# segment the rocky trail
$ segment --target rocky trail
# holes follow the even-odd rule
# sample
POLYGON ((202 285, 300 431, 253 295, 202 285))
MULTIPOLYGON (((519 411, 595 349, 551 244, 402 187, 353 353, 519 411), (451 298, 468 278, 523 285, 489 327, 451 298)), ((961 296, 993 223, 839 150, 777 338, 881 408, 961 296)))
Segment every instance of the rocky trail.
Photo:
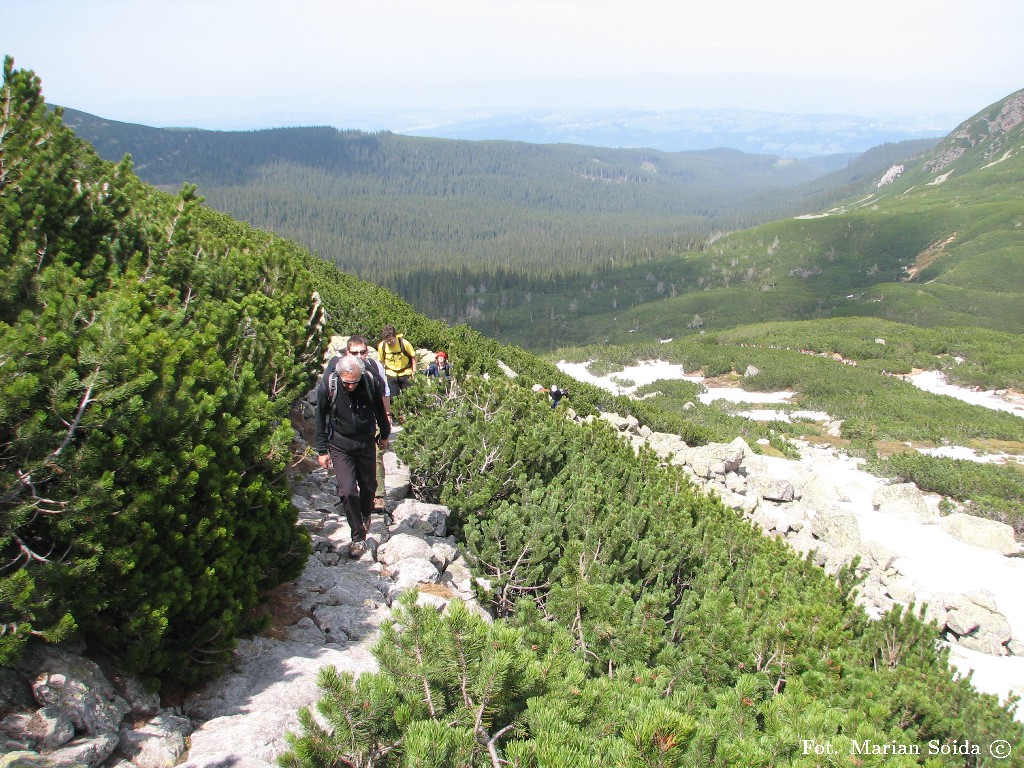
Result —
MULTIPOLYGON (((316 467, 292 481, 293 502, 312 537, 313 551, 300 578, 281 586, 271 598, 272 625, 262 635, 240 642, 228 671, 174 706, 162 707, 157 696, 63 648, 42 647, 28 655, 17 674, 0 669, 0 711, 12 712, 0 722, 0 766, 79 766, 121 768, 270 768, 287 748, 286 733, 298 729, 298 710, 318 701, 318 671, 328 664, 357 675, 377 670, 371 649, 399 594, 418 588, 418 600, 442 610, 452 600, 463 600, 472 611, 491 619, 473 596, 473 579, 447 526, 448 509, 411 499, 408 472, 391 451, 385 454, 388 502, 395 518, 391 526, 375 514, 366 553, 356 561, 348 557, 349 529, 338 508, 334 477, 316 467)), ((859 555, 864 579, 858 598, 868 614, 877 615, 895 605, 925 604, 951 650, 951 662, 983 692, 1024 696, 1024 601, 1018 587, 1024 580, 1024 557, 1008 526, 963 515, 939 515, 938 500, 909 485, 891 485, 863 471, 857 462, 832 448, 800 444, 800 461, 761 456, 741 440, 692 448, 674 435, 653 432, 630 417, 602 414, 626 441, 650 446, 665 462, 681 465, 695 483, 717 496, 769 536, 780 538, 830 572, 859 555)))
POLYGON ((470 572, 462 562, 454 537, 447 536, 447 508, 409 499, 409 475, 392 451, 385 454, 388 502, 395 521, 389 526, 381 515, 374 514, 366 553, 356 561, 348 557, 349 531, 339 507, 334 476, 318 468, 293 483, 292 492, 300 523, 310 531, 314 550, 299 578, 278 588, 271 600, 272 625, 260 636, 240 641, 229 669, 178 705, 162 707, 158 696, 144 692, 136 682, 106 671, 87 658, 64 648, 43 646, 30 652, 15 671, 0 669, 0 712, 15 712, 0 720, 0 768, 60 767, 165 768, 178 764, 194 768, 270 768, 287 748, 286 733, 298 730, 298 708, 315 704, 319 697, 317 680, 320 669, 328 665, 356 674, 377 670, 371 651, 381 624, 391 616, 391 606, 401 593, 418 587, 420 601, 442 610, 451 600, 462 599, 472 611, 490 619, 473 597, 470 572))
POLYGON ((349 528, 338 510, 335 479, 319 468, 294 487, 293 500, 313 538, 314 551, 299 579, 280 588, 273 601, 278 606, 271 628, 263 635, 240 643, 232 669, 186 699, 183 711, 197 724, 184 765, 188 768, 211 768, 228 765, 234 768, 267 768, 287 749, 285 734, 298 729, 297 709, 311 705, 320 697, 316 682, 320 668, 329 665, 356 675, 377 670, 371 651, 381 624, 391 616, 391 604, 406 590, 420 588, 419 601, 443 609, 450 600, 460 599, 482 615, 486 615, 473 598, 470 573, 461 560, 454 538, 446 536, 447 509, 408 498, 408 472, 390 451, 385 455, 388 498, 395 520, 389 527, 382 516, 375 514, 368 539, 368 552, 356 561, 348 558, 349 528))

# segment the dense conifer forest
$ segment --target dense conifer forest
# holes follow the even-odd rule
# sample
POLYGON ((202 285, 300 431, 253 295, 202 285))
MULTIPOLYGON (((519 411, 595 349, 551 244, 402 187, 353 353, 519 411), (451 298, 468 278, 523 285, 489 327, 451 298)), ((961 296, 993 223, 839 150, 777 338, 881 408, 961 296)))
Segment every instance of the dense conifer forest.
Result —
MULTIPOLYGON (((150 128, 114 122, 69 109, 64 118, 107 159, 116 162, 129 153, 141 178, 169 191, 193 182, 211 207, 298 242, 343 269, 393 290, 425 314, 455 323, 466 322, 490 335, 523 343, 544 316, 562 317, 570 304, 584 301, 589 284, 615 285, 617 270, 701 250, 716 234, 819 209, 870 187, 887 168, 929 148, 934 142, 922 140, 878 147, 857 157, 843 156, 799 161, 720 150, 679 153, 496 141, 471 142, 420 138, 318 127, 232 132, 150 128), (491 316, 519 308, 524 314, 514 325, 491 316), (530 302, 553 291, 558 295, 542 305, 530 302)), ((655 284, 619 294, 617 306, 627 307, 664 297, 655 284)))
MULTIPOLYGON (((854 570, 828 576, 712 498, 698 494, 681 471, 620 442, 609 426, 569 422, 529 391, 532 381, 567 381, 550 362, 469 329, 427 318, 390 292, 352 277, 297 245, 206 208, 190 184, 171 194, 141 183, 129 162, 106 163, 45 107, 38 78, 6 61, 0 103, 0 478, 0 663, 11 664, 26 644, 74 637, 153 683, 196 683, 221 669, 238 638, 259 631, 262 596, 298 571, 309 549, 288 493, 289 408, 315 381, 327 333, 374 333, 388 321, 425 347, 449 349, 458 375, 456 397, 418 385, 407 393, 407 428, 400 447, 420 496, 449 505, 468 558, 492 586, 480 593, 499 617, 492 626, 457 610, 443 616, 410 604, 376 647, 381 672, 354 680, 324 672, 320 721, 305 713, 284 765, 744 766, 849 764, 854 744, 919 744, 921 754, 858 757, 861 765, 992 765, 951 751, 951 744, 1024 743, 1024 729, 1009 710, 952 674, 934 631, 912 607, 871 621, 853 602, 854 570), (807 745, 828 743, 836 753, 821 755, 807 745), (508 379, 498 361, 521 373, 508 379)), ((697 442, 715 429, 669 409, 574 384, 573 406, 584 415, 612 409, 697 442)))

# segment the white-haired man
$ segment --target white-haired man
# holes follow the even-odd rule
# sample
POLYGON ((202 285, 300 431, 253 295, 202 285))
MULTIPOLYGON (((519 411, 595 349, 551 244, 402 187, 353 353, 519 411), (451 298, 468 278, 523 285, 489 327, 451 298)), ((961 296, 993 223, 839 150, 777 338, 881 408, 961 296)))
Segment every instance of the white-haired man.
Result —
MULTIPOLYGON (((389 422, 393 423, 390 408, 390 391, 383 364, 377 359, 370 356, 369 340, 365 337, 360 335, 353 335, 346 342, 346 354, 354 355, 363 361, 369 371, 378 373, 378 380, 384 389, 384 405, 388 414, 389 422)), ((376 474, 377 486, 374 505, 375 511, 381 512, 389 523, 393 522, 393 516, 387 508, 385 482, 384 449, 378 447, 376 461, 376 474)))
POLYGON ((346 355, 330 363, 316 390, 316 447, 319 465, 325 469, 334 468, 341 504, 350 528, 352 541, 348 554, 356 559, 366 552, 365 542, 377 486, 375 467, 376 445, 387 448, 391 428, 384 402, 383 390, 373 373, 366 371, 364 363, 356 355, 346 355))

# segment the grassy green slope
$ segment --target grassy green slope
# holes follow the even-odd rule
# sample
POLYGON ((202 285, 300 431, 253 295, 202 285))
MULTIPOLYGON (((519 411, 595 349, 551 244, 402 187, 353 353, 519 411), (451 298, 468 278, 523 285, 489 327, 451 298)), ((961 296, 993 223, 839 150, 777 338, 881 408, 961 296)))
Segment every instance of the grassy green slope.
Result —
POLYGON ((775 448, 781 435, 830 444, 871 460, 872 470, 971 505, 972 513, 1008 523, 1024 534, 1024 467, 1013 463, 988 465, 923 455, 915 449, 953 445, 970 447, 979 453, 1024 454, 1024 421, 1017 416, 966 403, 952 397, 925 392, 898 376, 919 369, 939 369, 962 386, 1024 389, 1024 346, 1019 335, 975 328, 920 328, 876 318, 832 318, 812 321, 762 323, 660 343, 638 341, 627 345, 600 345, 560 350, 552 358, 594 362, 595 371, 613 371, 641 359, 660 359, 679 364, 687 371, 740 382, 748 390, 775 391, 787 389, 797 393, 791 405, 773 408, 825 412, 842 423, 840 438, 827 432, 824 424, 805 421, 758 423, 732 414, 747 407, 719 402, 701 406, 691 383, 675 381, 656 382, 641 389, 644 405, 658 413, 674 414, 685 420, 691 433, 721 443, 742 435, 748 443, 767 438, 775 448), (743 376, 752 365, 757 375, 743 376))
POLYGON ((613 308, 579 300, 571 312, 574 286, 558 286, 550 296, 535 296, 530 308, 519 308, 492 319, 512 329, 523 326, 525 312, 541 314, 546 307, 553 330, 550 336, 580 342, 628 343, 771 320, 819 318, 831 316, 873 316, 926 327, 966 325, 1024 333, 1024 312, 1020 312, 1024 275, 1024 124, 1019 123, 1024 92, 1018 92, 968 121, 937 147, 914 162, 894 182, 819 215, 777 221, 719 239, 702 251, 601 275, 607 284, 628 287, 653 279, 668 287, 662 297, 631 306, 628 300, 613 308))

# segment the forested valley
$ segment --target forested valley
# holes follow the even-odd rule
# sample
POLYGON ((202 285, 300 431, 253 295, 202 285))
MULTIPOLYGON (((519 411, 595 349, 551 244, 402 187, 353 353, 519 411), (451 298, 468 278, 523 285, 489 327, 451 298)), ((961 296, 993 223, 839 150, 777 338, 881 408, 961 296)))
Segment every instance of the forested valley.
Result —
MULTIPOLYGON (((295 128, 245 132, 157 129, 112 122, 68 109, 64 119, 107 159, 115 162, 130 154, 139 177, 167 191, 192 182, 210 206, 300 243, 342 269, 389 288, 432 317, 466 323, 496 337, 536 346, 531 327, 545 318, 573 317, 566 306, 586 301, 590 293, 614 291, 622 270, 702 252, 722 233, 822 208, 871 186, 886 169, 934 145, 926 140, 881 146, 862 155, 796 160, 721 150, 682 153, 493 141, 469 142, 319 128, 295 128)), ((613 297, 613 309, 630 307, 668 296, 666 286, 642 281, 613 297)))

